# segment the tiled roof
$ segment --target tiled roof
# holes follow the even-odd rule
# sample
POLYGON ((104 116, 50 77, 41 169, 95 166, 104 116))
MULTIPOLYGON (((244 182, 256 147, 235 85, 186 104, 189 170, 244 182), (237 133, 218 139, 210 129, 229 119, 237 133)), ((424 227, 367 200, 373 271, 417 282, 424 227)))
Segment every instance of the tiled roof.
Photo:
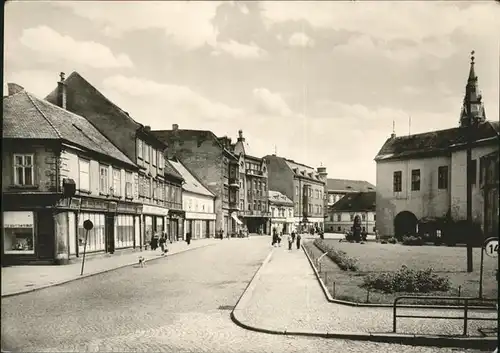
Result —
MULTIPOLYGON (((375 158, 376 161, 416 156, 416 155, 438 153, 449 153, 452 148, 465 144, 467 140, 466 128, 455 127, 455 128, 405 136, 390 138, 384 144, 375 158)), ((478 125, 473 131, 473 141, 479 141, 499 136, 499 121, 487 121, 478 125)))
POLYGON ((327 191, 336 191, 359 192, 367 192, 375 190, 375 186, 367 181, 361 180, 336 179, 330 179, 330 177, 327 181, 327 191))
POLYGON ((207 196, 214 197, 214 194, 207 189, 193 174, 193 173, 186 168, 181 162, 169 160, 170 164, 175 168, 180 175, 181 175, 185 182, 182 187, 186 191, 207 196))
POLYGON ((183 176, 177 171, 170 160, 166 159, 165 161, 164 172, 165 175, 173 177, 181 181, 184 180, 183 176))
POLYGON ((190 141, 197 140, 199 145, 205 141, 210 139, 215 143, 223 150, 227 151, 230 155, 236 159, 238 159, 233 153, 225 148, 222 144, 217 136, 213 132, 206 130, 199 130, 179 129, 174 130, 152 130, 151 133, 159 140, 168 145, 176 143, 174 142, 190 141))
POLYGON ((286 163, 295 174, 300 176, 319 181, 321 181, 319 175, 315 169, 309 166, 299 163, 296 162, 292 160, 284 159, 286 163))
POLYGON ((348 212, 350 211, 354 212, 369 211, 375 211, 376 207, 376 192, 361 192, 349 194, 346 195, 341 199, 330 207, 330 211, 344 211, 348 212))
POLYGON ((72 113, 35 96, 23 90, 15 94, 3 99, 3 138, 30 139, 59 139, 94 152, 110 157, 135 167, 135 164, 116 147, 85 118, 72 113))
POLYGON ((288 197, 277 191, 275 191, 269 190, 268 193, 269 198, 269 202, 273 203, 274 204, 280 204, 289 205, 293 206, 293 201, 288 198, 288 197))

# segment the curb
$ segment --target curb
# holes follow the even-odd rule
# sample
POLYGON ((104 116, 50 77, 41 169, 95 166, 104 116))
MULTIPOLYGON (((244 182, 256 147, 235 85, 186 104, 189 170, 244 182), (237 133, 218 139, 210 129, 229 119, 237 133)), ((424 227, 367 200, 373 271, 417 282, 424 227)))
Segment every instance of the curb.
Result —
MULTIPOLYGON (((301 331, 268 329, 266 328, 252 326, 245 323, 237 317, 237 313, 243 309, 239 306, 242 299, 252 295, 252 292, 264 267, 271 259, 274 249, 273 249, 256 272, 241 295, 230 315, 232 321, 238 326, 247 330, 261 333, 277 335, 310 337, 352 340, 399 344, 417 346, 430 346, 488 350, 494 350, 497 346, 497 339, 494 337, 480 337, 476 338, 462 337, 433 336, 429 335, 418 335, 391 333, 369 333, 338 331, 326 332, 301 331)), ((328 298, 329 293, 326 290, 325 294, 328 298)), ((322 286, 324 291, 327 289, 322 286)), ((306 253, 306 257, 310 260, 306 253)), ((305 251, 302 244, 302 249, 305 251)))
MULTIPOLYGON (((393 308, 393 304, 380 304, 364 303, 354 302, 343 300, 333 298, 326 287, 321 277, 307 251, 303 245, 301 245, 302 249, 304 252, 308 260, 325 295, 328 302, 333 303, 355 307, 385 308, 393 308)), ((398 308, 429 309, 429 310, 438 309, 464 310, 464 306, 442 305, 428 305, 408 304, 403 305, 398 305, 398 308)), ((496 311, 495 307, 481 306, 469 306, 468 308, 471 310, 496 311)), ((319 248, 314 244, 312 244, 321 251, 324 251, 319 248)))
MULTIPOLYGON (((122 265, 99 271, 81 275, 81 276, 53 283, 47 285, 43 285, 39 287, 19 291, 11 293, 3 294, 1 295, 1 299, 29 293, 52 287, 58 286, 79 280, 101 274, 109 272, 123 268, 136 265, 138 261, 134 261, 133 263, 122 265)), ((203 245, 193 248, 188 248, 169 255, 167 256, 170 257, 182 253, 210 246, 216 245, 217 243, 209 244, 203 245)), ((159 259, 166 258, 165 256, 159 255, 147 260, 147 262, 154 261, 159 259)))

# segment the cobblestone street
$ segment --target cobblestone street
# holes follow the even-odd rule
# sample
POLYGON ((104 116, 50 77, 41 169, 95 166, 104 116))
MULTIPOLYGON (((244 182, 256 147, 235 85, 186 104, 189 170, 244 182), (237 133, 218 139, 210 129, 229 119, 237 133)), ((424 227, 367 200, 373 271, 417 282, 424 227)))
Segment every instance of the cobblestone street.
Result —
MULTIPOLYGON (((89 351, 94 352, 270 352, 314 352, 318 351, 341 352, 466 352, 466 350, 419 347, 330 339, 305 338, 269 335, 247 331, 235 325, 230 318, 230 312, 255 272, 270 251, 269 237, 255 237, 248 239, 238 239, 224 240, 214 246, 205 247, 148 263, 146 268, 128 267, 39 291, 2 299, 2 346, 4 350, 28 352, 42 351, 73 352, 89 351)), ((270 310, 262 315, 273 315, 270 310)))

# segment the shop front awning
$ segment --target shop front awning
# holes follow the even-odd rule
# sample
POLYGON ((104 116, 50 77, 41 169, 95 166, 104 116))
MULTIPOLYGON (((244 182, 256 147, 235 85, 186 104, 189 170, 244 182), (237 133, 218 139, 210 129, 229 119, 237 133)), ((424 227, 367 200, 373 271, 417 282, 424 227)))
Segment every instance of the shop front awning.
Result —
POLYGON ((244 223, 243 222, 239 220, 239 219, 235 213, 232 213, 231 216, 236 222, 236 223, 240 225, 244 223))

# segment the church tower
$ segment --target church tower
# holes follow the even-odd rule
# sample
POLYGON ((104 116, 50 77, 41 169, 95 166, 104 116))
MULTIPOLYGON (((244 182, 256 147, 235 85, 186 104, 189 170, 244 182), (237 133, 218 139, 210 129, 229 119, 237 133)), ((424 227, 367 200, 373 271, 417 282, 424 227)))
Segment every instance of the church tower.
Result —
POLYGON ((468 127, 473 123, 477 124, 485 121, 486 119, 484 106, 482 102, 482 96, 480 91, 478 87, 478 79, 476 75, 474 67, 475 63, 474 50, 471 53, 471 59, 469 75, 468 79, 462 108, 461 110, 460 121, 459 120, 460 127, 468 127))

